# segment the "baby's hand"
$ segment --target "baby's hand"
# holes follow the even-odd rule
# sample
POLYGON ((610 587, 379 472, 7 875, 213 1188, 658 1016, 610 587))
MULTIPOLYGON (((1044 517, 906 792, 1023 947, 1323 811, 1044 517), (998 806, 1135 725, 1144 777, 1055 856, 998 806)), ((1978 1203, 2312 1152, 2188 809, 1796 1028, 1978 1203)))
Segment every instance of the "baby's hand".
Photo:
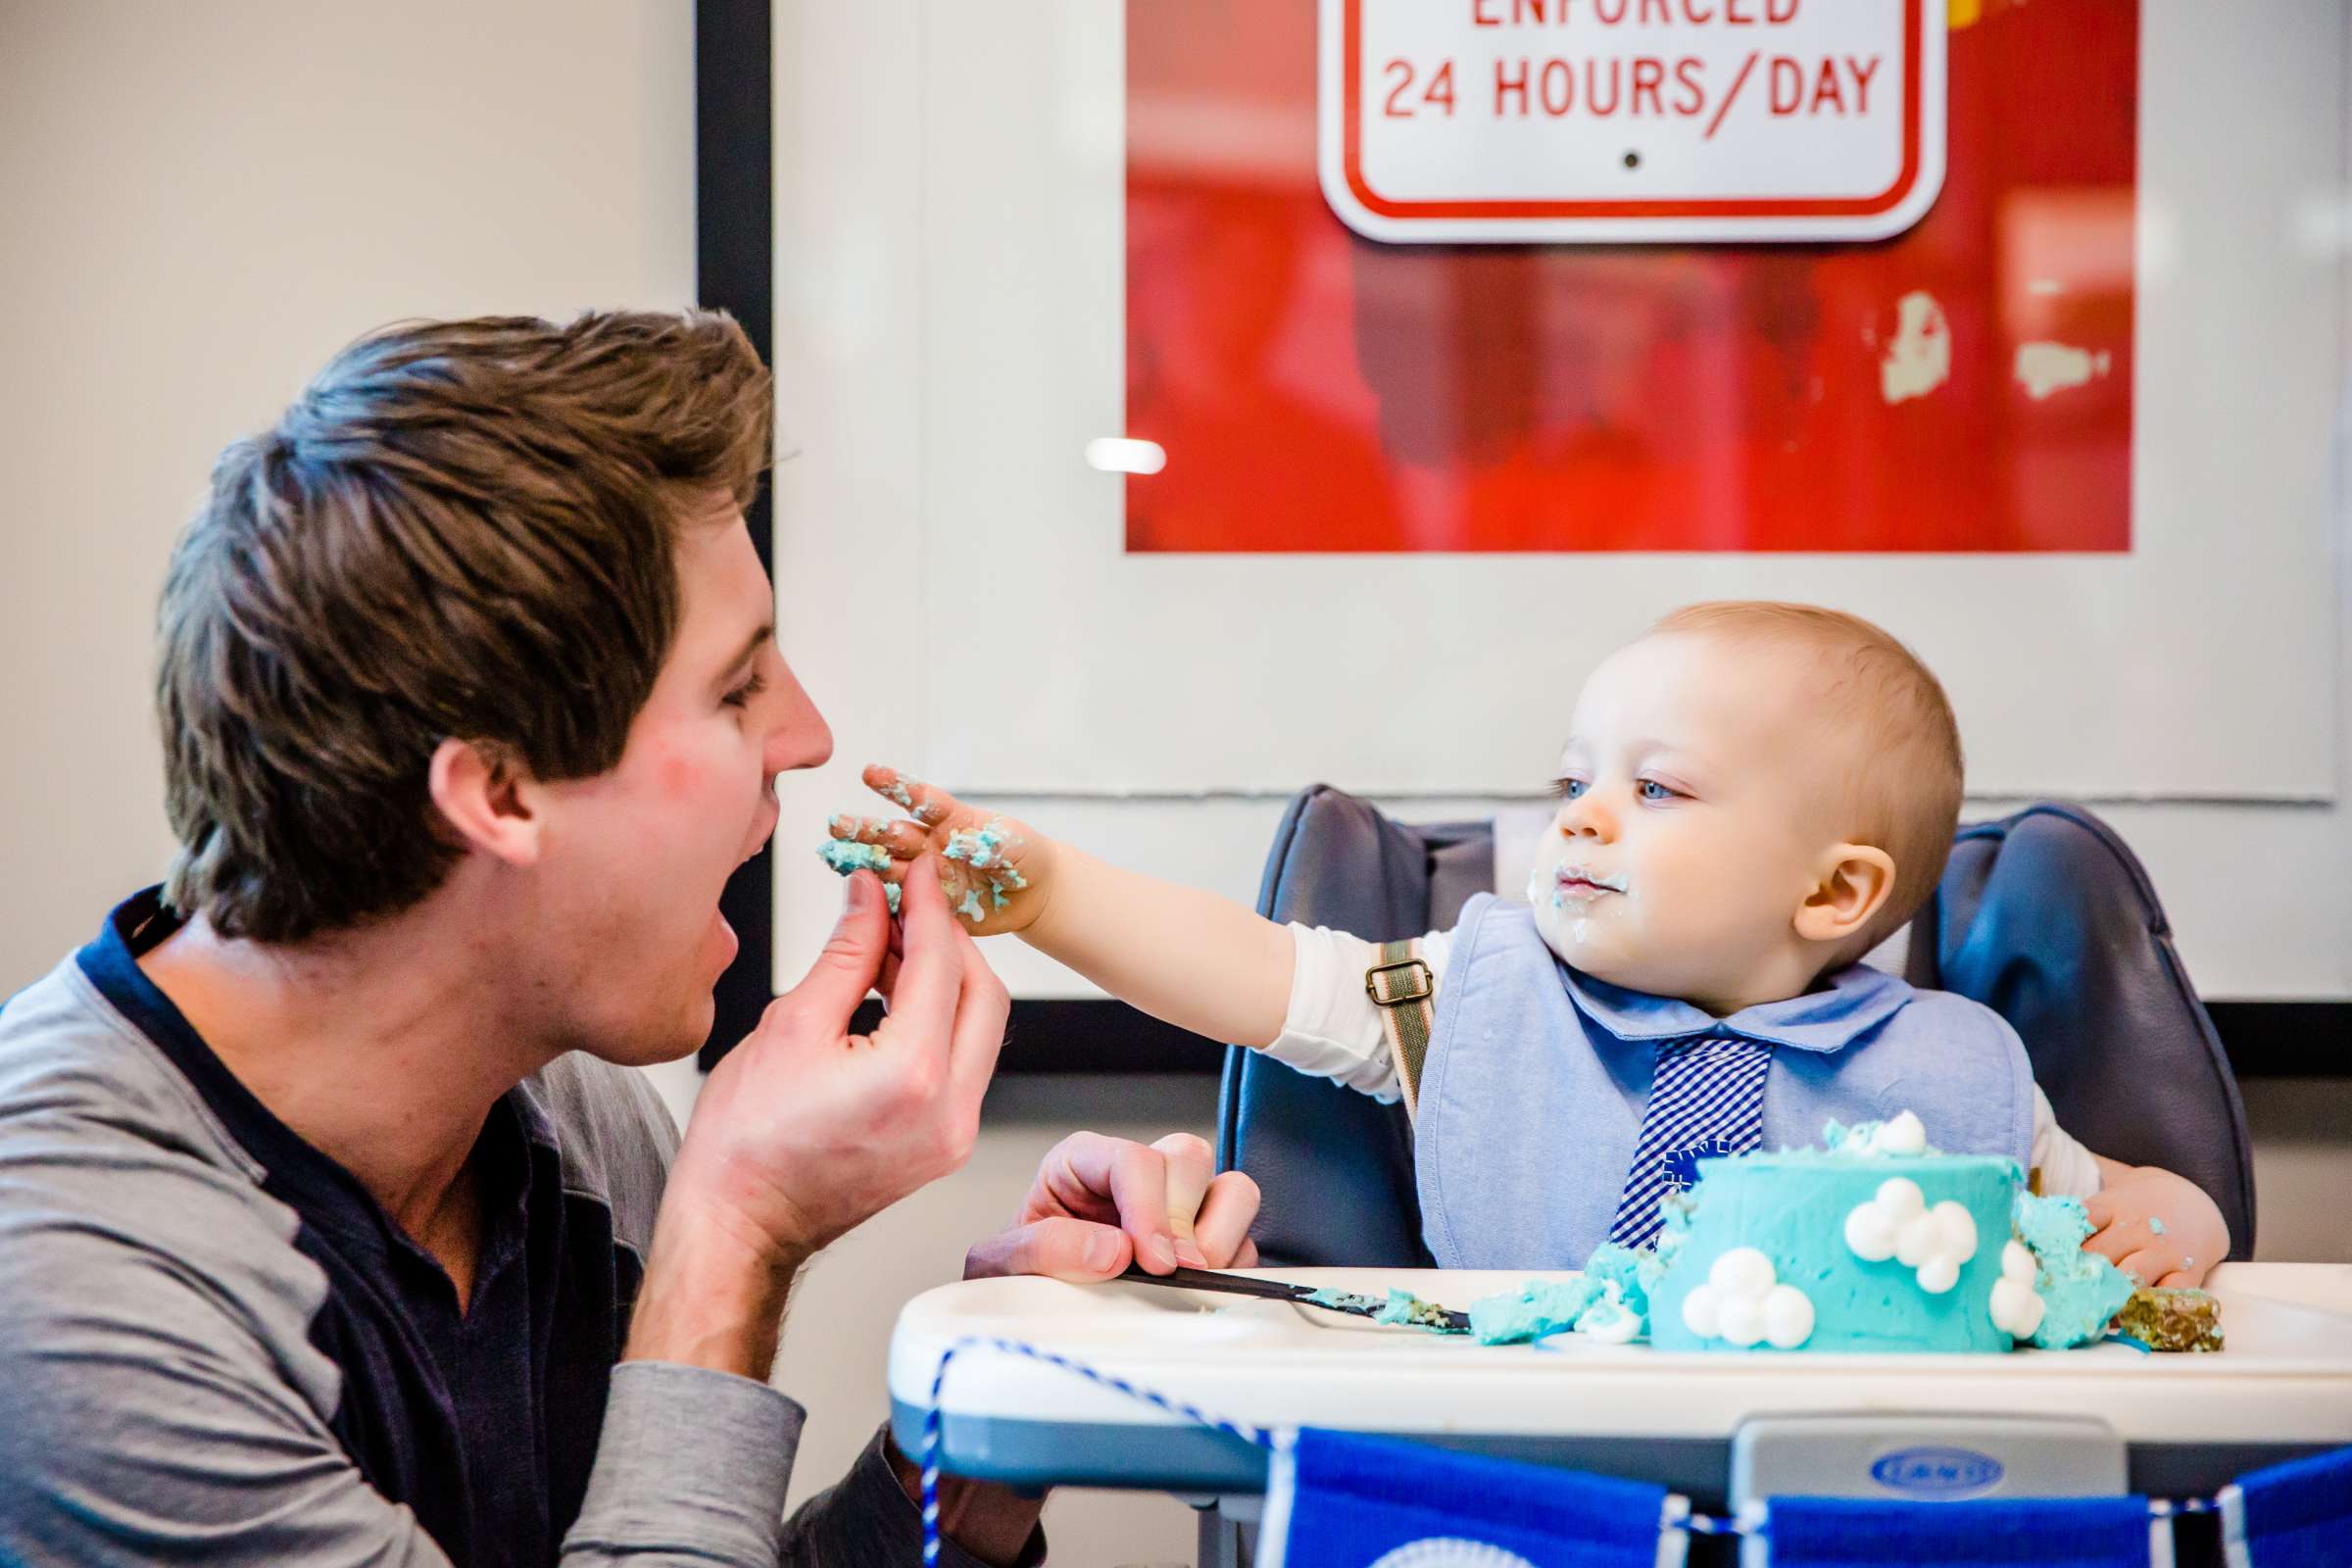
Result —
MULTIPOLYGON (((879 765, 868 765, 861 775, 866 785, 906 811, 912 819, 836 815, 827 822, 833 840, 873 847, 888 860, 870 865, 889 885, 901 882, 911 860, 926 853, 939 855, 940 881, 950 905, 975 935, 1014 932, 1028 927, 1042 911, 1050 885, 1054 843, 1022 823, 965 806, 945 791, 879 765)), ((839 870, 856 869, 847 856, 826 855, 839 870)))
POLYGON ((2230 1247, 2227 1226, 2216 1204, 2201 1189, 2180 1176, 2154 1166, 2117 1168, 2102 1160, 2108 1176, 2100 1192, 2084 1200, 2085 1209, 2096 1230, 2082 1245, 2104 1255, 2142 1284, 2172 1287, 2201 1285, 2211 1268, 2223 1260, 2230 1247))

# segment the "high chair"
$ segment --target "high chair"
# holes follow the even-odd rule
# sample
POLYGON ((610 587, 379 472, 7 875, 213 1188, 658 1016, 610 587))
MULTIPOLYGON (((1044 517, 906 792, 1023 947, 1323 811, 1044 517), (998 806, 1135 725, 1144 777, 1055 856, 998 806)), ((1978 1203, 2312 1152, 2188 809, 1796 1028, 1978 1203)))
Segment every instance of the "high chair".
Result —
MULTIPOLYGON (((2135 856, 2106 824, 2082 807, 2042 803, 1994 821, 1961 827, 1936 894, 1910 924, 1903 973, 1913 985, 1948 990, 1992 1006, 2018 1030, 2060 1125, 2086 1147, 2128 1163, 2160 1165, 2187 1177, 2213 1197, 2230 1228, 2232 1259, 2252 1256, 2255 1212, 2249 1140, 2237 1089, 2215 1029, 2186 977, 2156 893, 2135 856)), ((1434 1267, 1422 1239, 1405 1111, 1237 1048, 1226 1054, 1219 1104, 1218 1168, 1248 1170, 1264 1195, 1254 1236, 1265 1263, 1434 1267)), ((1379 942, 1448 927, 1472 893, 1517 886, 1522 866, 1497 876, 1494 823, 1401 824, 1347 792, 1316 784, 1292 800, 1269 854, 1257 906, 1270 919, 1335 927, 1379 942)))

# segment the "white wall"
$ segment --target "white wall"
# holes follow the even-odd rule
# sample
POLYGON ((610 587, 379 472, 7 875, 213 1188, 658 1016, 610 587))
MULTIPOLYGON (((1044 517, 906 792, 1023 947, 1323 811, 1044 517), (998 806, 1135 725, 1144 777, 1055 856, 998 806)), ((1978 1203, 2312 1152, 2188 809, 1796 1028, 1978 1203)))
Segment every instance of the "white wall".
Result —
MULTIPOLYGON (((215 0, 175 7, 125 0, 28 0, 0 8, 0 466, 10 480, 0 549, 0 999, 30 982, 92 933, 110 903, 160 876, 170 854, 149 699, 152 612, 172 539, 202 495, 212 459, 225 442, 270 420, 330 353, 367 328, 403 317, 509 312, 560 316, 593 305, 675 308, 694 299, 693 25, 685 0, 403 0, 399 6, 316 6, 304 0, 215 0)), ((1208 1121, 1204 1083, 1165 1086, 1025 1086, 991 1123, 969 1170, 920 1196, 823 1259, 800 1288, 777 1377, 811 1412, 795 1500, 837 1477, 885 1411, 881 1355, 898 1300, 957 1273, 965 1248, 1007 1221, 1044 1148, 1082 1116, 1149 1136, 1208 1121)), ((1061 1561, 1189 1560, 1193 1516, 1168 1499, 1069 1495, 1050 1515, 1061 1561)), ((674 1105, 692 1102, 691 1065, 662 1075, 674 1105)))
POLYGON ((561 316, 589 305, 681 306, 695 290, 691 8, 617 0, 328 6, 263 0, 158 6, 129 0, 35 0, 0 13, 0 455, 9 483, 0 573, 0 704, 8 743, 0 788, 0 995, 17 989, 92 932, 110 901, 160 876, 169 853, 150 698, 152 610, 172 540, 202 495, 213 458, 227 441, 271 420, 330 353, 367 329, 403 317, 513 312, 561 316))

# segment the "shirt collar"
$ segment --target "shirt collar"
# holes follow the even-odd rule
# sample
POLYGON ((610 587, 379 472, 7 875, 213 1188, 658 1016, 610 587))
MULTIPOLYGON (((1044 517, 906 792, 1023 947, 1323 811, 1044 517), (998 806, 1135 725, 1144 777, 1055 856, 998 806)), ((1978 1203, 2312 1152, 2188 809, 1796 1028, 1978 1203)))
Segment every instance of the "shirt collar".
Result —
MULTIPOLYGON (((178 1007, 140 968, 137 959, 178 930, 185 920, 165 904, 160 885, 135 893, 113 909, 97 936, 76 955, 76 963, 92 986, 172 1063, 246 1153, 267 1172, 264 1187, 305 1216, 377 1252, 389 1244, 419 1251, 341 1162, 308 1143, 270 1111, 218 1056, 178 1007)), ((483 1136, 494 1152, 484 1182, 485 1248, 480 1277, 486 1279, 493 1261, 515 1245, 501 1234, 507 1221, 527 1207, 532 1175, 527 1146, 555 1149, 558 1137, 545 1109, 518 1085, 495 1108, 483 1136)))
POLYGON ((1629 990, 1577 971, 1563 963, 1560 967, 1571 999, 1584 1014, 1620 1039, 1635 1043, 1697 1037, 1736 1038, 1822 1053, 1839 1051, 1888 1020, 1914 994, 1907 983, 1863 964, 1852 964, 1826 977, 1826 986, 1791 998, 1755 1004, 1720 1020, 1690 1003, 1629 990))

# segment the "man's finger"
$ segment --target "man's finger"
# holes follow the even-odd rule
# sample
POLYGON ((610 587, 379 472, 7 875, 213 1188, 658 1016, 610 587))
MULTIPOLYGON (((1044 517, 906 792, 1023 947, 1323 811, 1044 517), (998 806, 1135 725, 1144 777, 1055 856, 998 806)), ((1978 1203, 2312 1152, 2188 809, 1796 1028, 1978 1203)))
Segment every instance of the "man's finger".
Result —
POLYGON ((954 1102, 975 1114, 1001 1055, 1009 1010, 1009 994, 968 933, 951 923, 960 981, 950 1050, 949 1074, 954 1102))
POLYGON ((1150 1273, 1165 1274, 1177 1266, 1177 1255, 1168 1227, 1166 1198, 1166 1159, 1158 1151, 1131 1142, 1121 1142, 1111 1157, 1108 1186, 1123 1229, 1133 1240, 1137 1259, 1150 1273))
POLYGON ((1255 1250, 1250 1246, 1248 1233, 1260 1204, 1260 1193, 1252 1178, 1238 1170, 1220 1174, 1211 1181, 1193 1226, 1194 1241, 1210 1268, 1246 1267, 1250 1265, 1240 1260, 1246 1251, 1253 1258, 1255 1250))
POLYGON ((1124 1142, 1089 1130, 1065 1136, 1044 1158, 1022 1211, 1022 1222, 1060 1214, 1116 1224, 1118 1210, 1110 1193, 1110 1167, 1124 1142))
POLYGON ((1011 1230, 978 1245, 967 1255, 964 1274, 966 1279, 1016 1274, 1039 1274, 1075 1282, 1102 1281, 1124 1270, 1132 1253, 1129 1238, 1115 1227, 1065 1217, 1049 1217, 1011 1230))
POLYGON ((888 915, 880 881, 867 871, 855 872, 847 879, 843 915, 803 980, 785 995, 795 1012, 804 1010, 837 1027, 846 1027, 847 1020, 874 984, 888 947, 888 915))
POLYGON ((896 1029, 920 1049, 947 1057, 960 986, 960 964, 956 944, 957 936, 938 881, 936 858, 926 855, 913 862, 902 886, 901 920, 904 956, 896 978, 891 1004, 896 1029))
POLYGON ((1205 1141, 1191 1133, 1178 1133, 1158 1139, 1151 1146, 1162 1154, 1166 1162, 1165 1211, 1178 1261, 1195 1267, 1209 1266, 1195 1236, 1195 1218, 1202 1206, 1214 1170, 1213 1152, 1205 1141))

